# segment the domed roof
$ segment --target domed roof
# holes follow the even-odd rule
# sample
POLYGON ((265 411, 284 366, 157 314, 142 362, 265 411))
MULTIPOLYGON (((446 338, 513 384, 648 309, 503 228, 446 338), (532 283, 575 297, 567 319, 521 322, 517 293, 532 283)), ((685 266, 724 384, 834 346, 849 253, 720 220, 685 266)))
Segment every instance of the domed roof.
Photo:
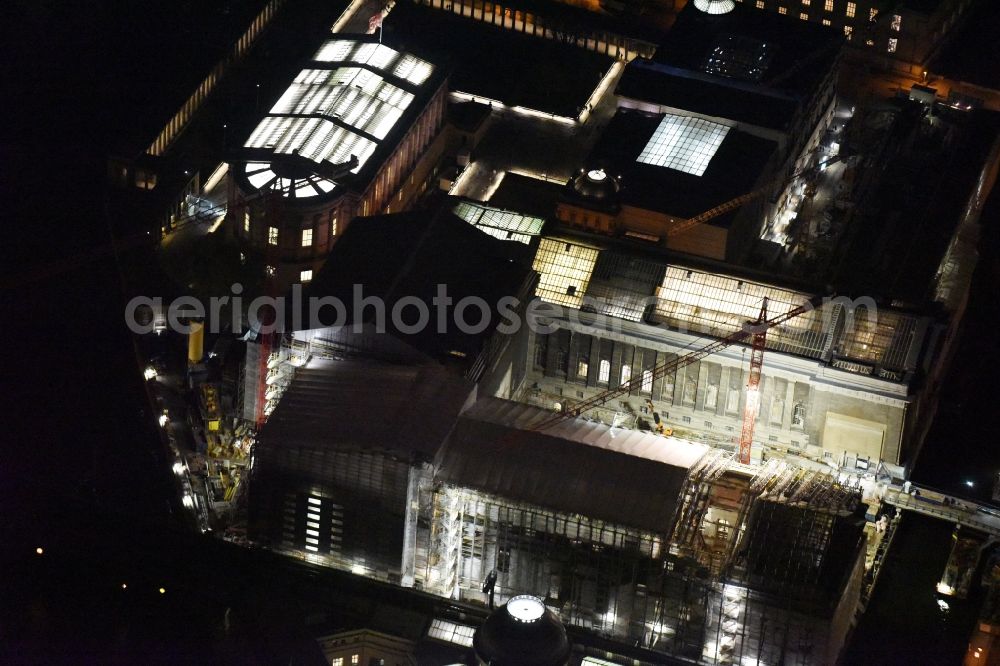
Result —
POLYGON ((475 633, 474 646, 477 657, 482 663, 494 666, 565 666, 569 658, 570 648, 565 629, 554 613, 546 608, 542 600, 532 596, 520 595, 512 598, 503 606, 495 610, 475 633))
POLYGON ((583 170, 573 179, 571 184, 574 191, 577 195, 588 199, 605 202, 612 200, 620 189, 620 184, 617 179, 609 174, 603 168, 597 167, 583 170))
POLYGON ((696 8, 706 13, 715 15, 728 13, 735 9, 735 0, 694 0, 694 4, 696 8))

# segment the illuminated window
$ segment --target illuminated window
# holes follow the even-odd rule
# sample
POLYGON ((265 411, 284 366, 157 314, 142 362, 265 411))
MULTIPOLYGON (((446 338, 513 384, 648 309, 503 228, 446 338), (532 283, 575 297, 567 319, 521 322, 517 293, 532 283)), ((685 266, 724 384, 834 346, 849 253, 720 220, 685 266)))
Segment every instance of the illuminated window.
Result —
POLYGON ((609 360, 601 360, 599 366, 599 374, 598 381, 602 383, 607 383, 610 378, 610 370, 611 366, 609 360))
POLYGON ((644 370, 642 374, 642 378, 641 391, 648 393, 652 392, 653 374, 651 370, 644 370))
POLYGON ((891 53, 895 52, 897 48, 898 42, 897 38, 890 38, 888 41, 887 51, 891 53))
POLYGON ((589 363, 585 360, 579 360, 578 363, 577 372, 577 376, 585 378, 587 376, 589 368, 589 363))
POLYGON ((598 250, 589 247, 568 243, 555 239, 543 238, 540 243, 533 262, 533 268, 540 276, 535 295, 546 301, 574 308, 580 307, 583 297, 586 292, 598 255, 598 250))
POLYGON ((806 13, 800 13, 799 17, 800 19, 805 21, 808 20, 808 14, 806 13))
POLYGON ((900 31, 902 18, 901 15, 893 15, 890 25, 891 30, 896 31, 900 31))
POLYGON ((855 17, 856 11, 856 2, 848 2, 846 6, 846 15, 849 19, 855 17))
POLYGON ((875 8, 871 8, 869 14, 869 20, 870 22, 874 22, 878 14, 878 10, 875 8))
POLYGON ((304 247, 308 247, 312 245, 313 235, 313 229, 303 229, 301 235, 301 245, 304 247))
POLYGON ((779 7, 778 11, 780 12, 778 13, 784 15, 787 14, 787 8, 785 7, 779 7))
POLYGON ((351 656, 351 664, 354 665, 359 664, 359 660, 360 658, 358 654, 356 654, 351 656))
POLYGON ((810 0, 802 0, 802 5, 805 6, 809 6, 810 4, 810 0))
POLYGON ((621 373, 620 385, 623 385, 627 383, 631 380, 631 370, 630 365, 626 364, 622 366, 621 373))
POLYGON ((337 234, 338 226, 338 220, 337 216, 334 216, 331 221, 330 227, 331 231, 331 236, 335 236, 337 234))
POLYGON ((663 118, 636 161, 642 163, 674 169, 697 176, 702 175, 729 131, 727 126, 692 117, 667 114, 663 118))
POLYGON ((278 236, 279 232, 278 228, 274 227, 269 227, 268 232, 268 243, 271 245, 278 245, 278 236))
POLYGON ((313 271, 310 269, 306 270, 302 270, 300 273, 300 282, 305 283, 311 281, 313 276, 313 271))
POLYGON ((844 26, 844 33, 848 40, 850 40, 852 36, 853 28, 852 26, 844 26))
POLYGON ((337 657, 332 660, 331 666, 344 666, 343 658, 341 657, 337 657))
POLYGON ((244 232, 249 234, 250 228, 250 216, 249 211, 244 211, 244 232))
POLYGON ((756 8, 761 9, 763 9, 765 4, 763 0, 757 0, 756 4, 756 8))
POLYGON ((822 22, 822 24, 826 26, 830 26, 831 25, 831 21, 827 19, 823 19, 822 22))
POLYGON ((276 267, 271 265, 266 265, 265 270, 267 277, 274 277, 276 273, 276 267))
POLYGON ((825 0, 824 5, 824 11, 831 12, 833 11, 833 0, 825 0))
POLYGON ((874 40, 870 39, 869 39, 865 42, 867 47, 868 45, 869 47, 874 46, 874 40))

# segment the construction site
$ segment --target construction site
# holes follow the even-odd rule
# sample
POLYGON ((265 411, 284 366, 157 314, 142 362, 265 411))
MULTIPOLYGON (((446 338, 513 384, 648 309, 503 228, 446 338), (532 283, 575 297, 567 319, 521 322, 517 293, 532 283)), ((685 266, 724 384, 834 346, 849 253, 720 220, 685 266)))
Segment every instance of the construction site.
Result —
MULTIPOLYGON (((241 121, 246 131, 212 177, 212 228, 255 277, 252 293, 278 299, 292 283, 305 297, 341 303, 347 319, 305 324, 292 313, 235 312, 233 330, 219 334, 206 358, 200 327, 188 336, 188 373, 175 390, 190 407, 164 405, 164 429, 179 441, 174 468, 198 525, 229 540, 487 611, 525 594, 537 598, 567 627, 646 652, 646 663, 835 664, 874 587, 902 509, 917 501, 901 492, 937 405, 935 391, 961 311, 970 250, 956 228, 926 221, 894 251, 922 262, 912 282, 870 250, 856 267, 841 246, 865 244, 863 226, 881 218, 886 186, 878 160, 923 156, 918 170, 928 178, 933 160, 952 159, 980 135, 961 113, 945 116, 936 100, 898 98, 885 108, 854 108, 836 97, 841 37, 823 28, 721 2, 692 3, 681 11, 671 37, 657 46, 612 33, 582 48, 589 81, 551 81, 580 91, 582 104, 556 107, 436 51, 413 33, 472 21, 503 50, 541 34, 562 59, 578 46, 546 35, 547 19, 515 8, 495 25, 499 5, 426 2, 383 6, 363 34, 327 36, 271 107, 241 121), (484 320, 474 330, 400 326, 394 314, 415 303, 443 317, 434 298, 443 284, 456 304, 478 298, 484 320), (499 325, 505 302, 522 323, 511 330, 499 325), (534 327, 527 312, 540 304, 545 311, 534 327), (359 314, 376 297, 384 310, 359 314)), ((976 191, 946 202, 962 230, 989 178, 980 175, 976 191)), ((163 233, 183 235, 203 221, 173 217, 163 233)), ((365 28, 349 8, 332 31, 365 28)), ((961 565, 952 564, 944 584, 959 589, 961 565)))

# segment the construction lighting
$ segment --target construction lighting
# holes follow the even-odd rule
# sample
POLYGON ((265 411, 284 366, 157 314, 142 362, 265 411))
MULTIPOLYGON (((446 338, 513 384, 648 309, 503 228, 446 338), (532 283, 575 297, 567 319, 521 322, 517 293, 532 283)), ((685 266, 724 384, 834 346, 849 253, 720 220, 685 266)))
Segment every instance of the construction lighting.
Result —
POLYGON ((975 486, 974 481, 970 480, 966 480, 965 483, 965 485, 971 488, 975 486))
POLYGON ((40 556, 41 555, 43 555, 44 551, 45 550, 41 547, 37 547, 35 550, 36 554, 40 556))
POLYGON ((146 380, 151 380, 157 378, 157 372, 155 368, 151 366, 145 368, 143 375, 146 380))
POLYGON ((182 475, 184 471, 184 465, 180 462, 175 462, 172 467, 173 472, 178 475, 182 475))
POLYGON ((954 594, 954 588, 951 586, 943 582, 939 582, 936 586, 936 590, 939 594, 950 595, 954 594))
POLYGON ((169 422, 169 417, 165 413, 160 415, 158 422, 161 427, 166 427, 166 426, 169 422))

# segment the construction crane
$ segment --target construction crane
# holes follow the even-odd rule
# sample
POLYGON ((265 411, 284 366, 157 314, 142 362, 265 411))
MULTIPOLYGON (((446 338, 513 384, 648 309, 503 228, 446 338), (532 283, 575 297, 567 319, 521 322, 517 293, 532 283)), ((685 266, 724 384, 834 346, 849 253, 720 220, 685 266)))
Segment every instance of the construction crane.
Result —
POLYGON ((847 158, 846 153, 842 151, 836 155, 818 163, 814 166, 801 170, 787 178, 776 178, 768 181, 752 191, 738 196, 679 223, 666 231, 667 237, 677 236, 693 228, 720 216, 764 195, 774 187, 779 185, 783 186, 819 168, 832 164, 847 158))
POLYGON ((569 406, 538 423, 531 429, 537 431, 550 428, 566 419, 577 417, 589 410, 603 405, 616 398, 638 391, 642 383, 665 376, 730 346, 737 343, 743 343, 750 339, 752 347, 750 381, 748 385, 748 396, 740 442, 740 462, 749 462, 750 447, 756 416, 756 406, 760 402, 757 394, 767 331, 821 305, 823 297, 815 296, 807 302, 773 318, 767 319, 766 298, 756 321, 746 323, 737 331, 723 338, 712 341, 703 347, 655 366, 652 371, 652 377, 638 375, 615 388, 604 391, 573 406, 569 406))
POLYGON ((751 327, 752 335, 750 370, 747 385, 747 398, 745 403, 741 436, 739 443, 739 461, 743 464, 749 464, 751 452, 753 433, 760 399, 759 392, 759 386, 768 326, 762 326, 767 320, 767 297, 764 297, 759 316, 751 327))

